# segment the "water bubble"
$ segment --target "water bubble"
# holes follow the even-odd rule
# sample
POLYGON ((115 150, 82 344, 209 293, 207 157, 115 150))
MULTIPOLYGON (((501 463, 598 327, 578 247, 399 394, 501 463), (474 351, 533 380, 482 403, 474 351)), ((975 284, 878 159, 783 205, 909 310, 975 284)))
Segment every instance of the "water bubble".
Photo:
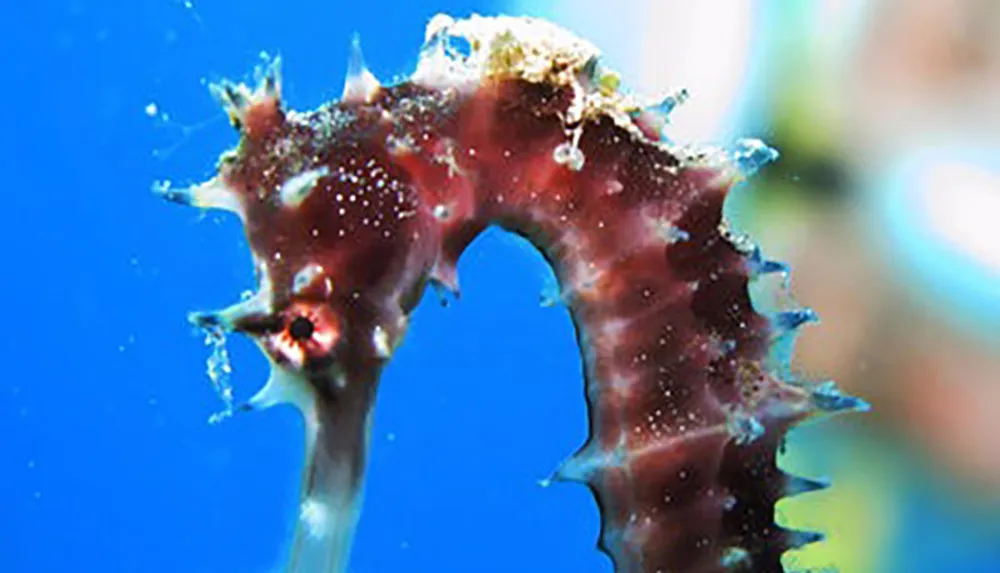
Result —
POLYGON ((230 382, 231 368, 228 352, 225 345, 226 340, 224 331, 219 325, 206 327, 206 333, 205 344, 212 347, 212 352, 206 362, 208 376, 217 395, 223 402, 225 406, 223 410, 212 415, 209 419, 209 424, 216 424, 233 415, 233 389, 230 382))

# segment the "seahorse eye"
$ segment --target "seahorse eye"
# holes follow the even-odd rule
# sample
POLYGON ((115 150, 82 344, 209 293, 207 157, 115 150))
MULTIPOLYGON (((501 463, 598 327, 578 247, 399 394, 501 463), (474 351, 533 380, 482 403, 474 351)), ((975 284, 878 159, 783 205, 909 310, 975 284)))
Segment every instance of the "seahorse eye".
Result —
POLYGON ((288 332, 292 339, 300 342, 310 339, 315 331, 315 325, 308 317, 302 316, 298 316, 288 325, 288 332))

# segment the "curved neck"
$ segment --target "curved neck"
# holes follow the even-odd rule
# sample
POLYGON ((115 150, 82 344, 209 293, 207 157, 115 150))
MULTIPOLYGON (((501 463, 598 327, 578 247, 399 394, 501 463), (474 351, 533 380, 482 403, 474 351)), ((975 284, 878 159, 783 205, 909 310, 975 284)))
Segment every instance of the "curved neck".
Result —
POLYGON ((273 66, 256 90, 224 83, 216 89, 241 137, 239 148, 222 156, 216 178, 189 189, 159 188, 170 201, 237 212, 244 224, 261 283, 255 296, 220 311, 194 315, 197 325, 248 333, 272 361, 272 379, 249 403, 250 410, 291 401, 306 415, 307 443, 302 502, 288 573, 343 573, 359 510, 370 419, 379 372, 406 331, 407 318, 428 281, 458 291, 457 262, 465 248, 485 227, 496 224, 528 238, 552 265, 575 324, 585 370, 591 436, 553 477, 586 483, 599 501, 602 527, 599 546, 614 561, 618 573, 754 571, 780 573, 782 553, 817 538, 776 526, 773 507, 779 498, 819 487, 779 471, 775 457, 789 427, 815 412, 863 408, 863 402, 838 394, 835 386, 788 379, 770 350, 816 316, 805 308, 765 316, 754 309, 747 286, 759 274, 786 270, 728 228, 721 208, 733 184, 777 154, 759 142, 749 142, 734 153, 705 148, 679 148, 660 139, 665 114, 640 106, 619 90, 617 76, 600 68, 597 49, 556 27, 528 18, 433 19, 417 71, 403 84, 382 88, 357 59, 341 100, 308 113, 285 112, 280 102, 280 78, 273 66), (463 37, 473 51, 467 56, 457 56, 447 38, 463 37))

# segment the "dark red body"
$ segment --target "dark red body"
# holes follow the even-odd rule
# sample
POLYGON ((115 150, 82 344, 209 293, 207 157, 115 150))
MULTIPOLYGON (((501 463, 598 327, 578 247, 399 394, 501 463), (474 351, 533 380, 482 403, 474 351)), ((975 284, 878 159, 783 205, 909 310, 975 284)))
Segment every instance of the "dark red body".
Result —
POLYGON ((226 326, 254 336, 277 366, 298 372, 316 397, 321 442, 323 422, 345 408, 369 408, 380 369, 405 331, 406 319, 429 281, 457 291, 456 262, 467 245, 487 226, 498 225, 528 238, 552 264, 576 327, 583 360, 591 431, 589 441, 560 467, 554 478, 587 483, 600 503, 602 523, 600 546, 614 561, 618 573, 782 572, 781 554, 819 536, 786 530, 774 524, 774 504, 783 496, 819 488, 820 484, 786 475, 777 468, 776 456, 789 427, 816 412, 860 407, 860 402, 838 394, 832 386, 780 378, 768 359, 773 340, 807 319, 803 313, 769 317, 755 311, 747 286, 762 267, 759 254, 731 237, 722 216, 723 200, 742 175, 716 152, 681 151, 661 143, 645 124, 630 126, 610 114, 593 114, 568 122, 577 93, 573 86, 513 77, 488 77, 473 89, 437 89, 410 82, 373 90, 366 99, 334 103, 312 113, 286 115, 272 97, 243 105, 241 147, 220 165, 220 182, 235 195, 261 275, 266 277, 267 303, 235 314, 226 326), (306 318, 315 332, 290 329, 297 316, 306 318))

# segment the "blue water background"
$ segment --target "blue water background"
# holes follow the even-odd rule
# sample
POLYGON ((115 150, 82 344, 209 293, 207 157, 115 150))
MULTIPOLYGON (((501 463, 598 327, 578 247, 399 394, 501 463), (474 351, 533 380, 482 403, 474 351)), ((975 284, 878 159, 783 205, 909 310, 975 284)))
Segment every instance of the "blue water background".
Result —
MULTIPOLYGON (((78 0, 21 2, 9 7, 0 45, 5 73, 2 92, 4 201, 2 293, 9 319, 0 342, 6 373, 0 385, 0 572, 256 573, 274 570, 280 562, 296 511, 302 423, 291 409, 278 409, 209 426, 205 420, 221 407, 204 376, 208 350, 183 318, 189 310, 222 307, 253 286, 250 259, 236 219, 163 204, 149 193, 151 181, 168 177, 180 185, 209 177, 217 154, 235 138, 202 82, 247 74, 263 49, 284 56, 286 101, 305 109, 339 95, 351 33, 359 31, 370 66, 385 80, 412 70, 425 21, 436 12, 499 11, 491 2, 200 2, 191 9, 174 0, 123 2, 78 0), (171 118, 146 116, 150 102, 171 118)), ((463 301, 443 310, 430 295, 415 315, 412 330, 383 381, 376 418, 364 516, 359 529, 352 570, 361 573, 610 572, 609 563, 592 549, 599 529, 595 505, 584 487, 536 483, 585 440, 586 422, 578 358, 568 317, 562 308, 538 309, 538 296, 548 274, 539 256, 514 240, 492 232, 480 240, 460 265, 463 301)), ((918 558, 923 541, 936 539, 949 518, 914 485, 912 527, 900 535, 900 552, 913 556, 906 571, 940 571, 918 558)), ((244 341, 231 341, 237 397, 248 397, 266 378, 265 362, 244 341)), ((994 571, 988 551, 977 545, 958 571, 994 571)))
MULTIPOLYGON (((204 362, 209 352, 184 320, 188 310, 228 305, 253 286, 249 256, 235 217, 208 215, 162 203, 149 192, 153 179, 170 178, 181 184, 209 177, 217 155, 236 139, 200 80, 244 76, 257 64, 260 49, 283 55, 286 99, 292 107, 309 108, 340 94, 351 33, 359 31, 370 66, 384 79, 412 71, 427 19, 438 11, 497 11, 488 3, 341 3, 337 2, 197 3, 193 11, 168 0, 160 2, 21 2, 0 39, 5 59, 3 171, 6 175, 4 297, 9 302, 9 328, 2 340, 7 376, 0 387, 0 475, 4 476, 0 572, 265 572, 279 563, 296 511, 301 434, 299 417, 289 408, 208 425, 206 419, 221 406, 208 385, 204 362), (171 116, 165 124, 143 112, 150 102, 171 116)), ((541 488, 535 483, 583 442, 587 426, 571 325, 563 309, 538 310, 538 295, 545 273, 540 257, 508 239, 490 236, 463 263, 464 301, 444 311, 431 298, 417 313, 410 336, 383 380, 375 428, 365 516, 359 530, 352 571, 601 571, 605 561, 592 550, 598 518, 584 487, 541 488)), ((267 365, 243 340, 231 341, 237 397, 246 398, 263 383, 267 365)))

